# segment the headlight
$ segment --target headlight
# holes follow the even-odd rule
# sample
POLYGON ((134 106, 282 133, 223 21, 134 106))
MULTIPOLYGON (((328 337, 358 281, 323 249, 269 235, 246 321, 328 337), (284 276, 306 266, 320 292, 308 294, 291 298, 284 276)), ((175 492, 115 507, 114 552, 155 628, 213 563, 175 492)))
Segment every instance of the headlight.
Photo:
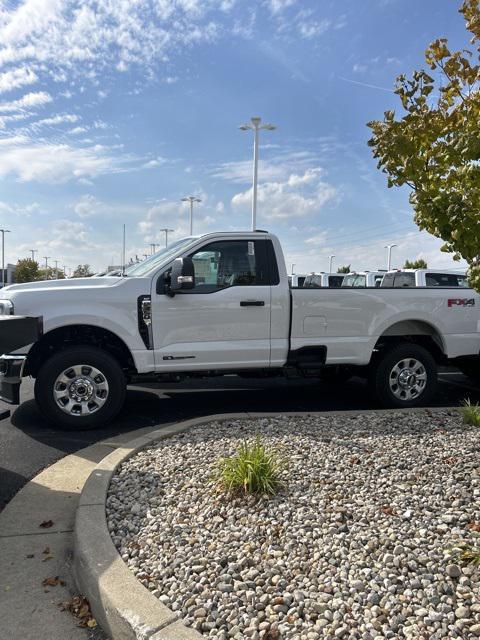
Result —
POLYGON ((14 313, 14 306, 12 302, 10 300, 6 299, 0 299, 0 315, 13 315, 14 313))

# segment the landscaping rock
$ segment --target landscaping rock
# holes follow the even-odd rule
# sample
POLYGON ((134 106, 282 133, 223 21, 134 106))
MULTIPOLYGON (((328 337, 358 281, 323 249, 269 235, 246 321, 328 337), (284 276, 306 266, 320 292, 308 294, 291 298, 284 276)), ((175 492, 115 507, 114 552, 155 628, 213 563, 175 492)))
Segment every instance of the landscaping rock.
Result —
POLYGON ((455 411, 438 412, 372 413, 355 416, 286 417, 223 421, 201 426, 147 448, 123 463, 112 480, 107 501, 107 516, 112 538, 122 558, 151 592, 180 616, 184 623, 212 639, 242 638, 287 640, 397 638, 416 640, 430 638, 477 638, 480 634, 479 566, 462 564, 459 553, 463 545, 478 542, 479 535, 469 523, 480 523, 480 429, 463 425, 455 411), (219 492, 211 481, 215 463, 220 457, 233 455, 241 441, 258 436, 289 460, 283 473, 284 488, 277 496, 232 496, 219 492))

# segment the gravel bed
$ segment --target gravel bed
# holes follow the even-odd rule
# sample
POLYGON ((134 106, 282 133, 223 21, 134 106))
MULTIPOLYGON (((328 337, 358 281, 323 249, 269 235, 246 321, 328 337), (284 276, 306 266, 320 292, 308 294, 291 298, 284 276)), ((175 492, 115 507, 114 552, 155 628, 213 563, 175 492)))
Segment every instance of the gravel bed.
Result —
POLYGON ((480 566, 463 562, 458 550, 464 544, 480 546, 480 429, 463 425, 456 411, 424 412, 235 420, 207 424, 151 446, 125 462, 113 477, 107 500, 108 527, 120 555, 141 582, 188 625, 210 638, 315 640, 319 638, 336 639, 408 638, 412 640, 469 639, 480 637, 480 566), (285 491, 274 498, 236 497, 221 495, 210 482, 213 464, 221 456, 233 455, 240 441, 259 435, 289 457, 285 491))

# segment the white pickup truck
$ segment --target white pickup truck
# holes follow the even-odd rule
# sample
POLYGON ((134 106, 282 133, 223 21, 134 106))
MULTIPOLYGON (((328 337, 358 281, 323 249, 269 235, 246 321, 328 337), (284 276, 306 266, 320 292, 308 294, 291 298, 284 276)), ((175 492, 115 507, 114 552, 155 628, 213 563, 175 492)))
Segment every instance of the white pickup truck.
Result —
POLYGON ((181 376, 204 376, 236 373, 245 376, 277 375, 319 377, 326 371, 357 373, 366 376, 382 405, 407 407, 428 403, 437 388, 437 365, 447 363, 474 365, 480 349, 478 295, 470 289, 436 288, 411 289, 385 288, 290 288, 281 246, 276 236, 265 232, 211 234, 181 239, 143 262, 127 269, 123 277, 99 277, 18 284, 3 288, 0 298, 0 314, 36 318, 43 323, 43 331, 35 342, 0 358, 0 398, 18 404, 21 378, 29 375, 35 377, 35 396, 40 409, 51 422, 66 429, 95 428, 114 418, 122 407, 128 382, 145 376, 176 380, 181 376))
POLYGON ((453 270, 416 269, 398 269, 385 272, 380 286, 385 287, 433 287, 437 286, 448 287, 460 287, 469 288, 468 279, 465 271, 453 270))

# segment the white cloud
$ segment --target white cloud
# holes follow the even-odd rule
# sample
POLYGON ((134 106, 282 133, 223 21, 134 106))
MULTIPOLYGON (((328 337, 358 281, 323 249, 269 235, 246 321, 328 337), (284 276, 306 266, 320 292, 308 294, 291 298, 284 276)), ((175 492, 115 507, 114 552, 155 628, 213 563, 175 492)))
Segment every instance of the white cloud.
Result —
POLYGON ((367 65, 365 64, 355 63, 352 69, 354 73, 358 73, 362 74, 366 72, 368 69, 367 65))
POLYGON ((97 145, 86 147, 75 147, 65 144, 35 143, 23 137, 19 139, 13 138, 5 141, 0 156, 0 176, 15 175, 21 182, 34 181, 40 181, 52 183, 84 178, 92 178, 102 174, 127 170, 134 159, 127 156, 114 155, 110 149, 97 145))
POLYGON ((289 7, 293 6, 297 0, 267 0, 267 4, 272 14, 276 15, 282 12, 289 7))
MULTIPOLYGON (((258 186, 258 205, 262 212, 262 216, 266 219, 288 219, 307 216, 315 213, 319 213, 323 206, 337 196, 337 190, 331 185, 323 180, 321 169, 307 169, 304 174, 290 174, 284 182, 267 182, 258 186)), ((239 212, 248 210, 251 205, 252 188, 237 194, 232 199, 232 207, 239 212)))
POLYGON ((91 194, 87 194, 82 196, 79 202, 74 206, 74 210, 77 215, 82 218, 87 218, 93 216, 98 213, 101 213, 103 208, 103 204, 99 201, 91 194))
POLYGON ((304 21, 302 20, 298 22, 298 28, 300 35, 304 38, 308 39, 319 36, 329 30, 332 24, 330 20, 326 19, 319 20, 321 21, 312 20, 304 21))
POLYGON ((38 77, 34 71, 27 67, 19 67, 0 74, 0 93, 6 92, 28 85, 35 83, 38 79, 38 77))
MULTIPOLYGON (((300 150, 296 151, 287 151, 278 153, 270 158, 259 160, 259 175, 262 181, 284 181, 288 179, 291 174, 292 168, 294 166, 297 172, 303 171, 304 172, 318 166, 319 159, 317 155, 309 151, 300 150)), ((219 177, 232 182, 242 184, 250 184, 252 177, 252 163, 250 159, 249 160, 224 163, 213 169, 212 174, 215 177, 219 177)))
POLYGON ((145 162, 147 163, 143 164, 143 168, 156 168, 166 163, 168 159, 161 157, 156 157, 158 158, 145 162))
POLYGON ((0 65, 27 62, 35 69, 46 68, 55 81, 62 81, 75 75, 96 79, 99 69, 108 70, 114 68, 123 71, 135 64, 150 67, 170 50, 196 42, 210 42, 218 37, 219 27, 209 16, 216 10, 229 11, 234 5, 223 0, 160 0, 153 2, 147 0, 115 0, 25 0, 22 4, 4 8, 0 13, 0 65))
POLYGON ((45 118, 41 120, 35 122, 30 125, 33 128, 39 128, 43 126, 55 126, 60 124, 69 123, 74 123, 78 121, 79 117, 74 114, 58 114, 51 117, 45 118))
POLYGON ((0 113, 8 113, 20 111, 35 107, 43 106, 53 101, 50 94, 42 91, 43 92, 35 92, 29 93, 17 100, 9 102, 0 103, 0 113))

